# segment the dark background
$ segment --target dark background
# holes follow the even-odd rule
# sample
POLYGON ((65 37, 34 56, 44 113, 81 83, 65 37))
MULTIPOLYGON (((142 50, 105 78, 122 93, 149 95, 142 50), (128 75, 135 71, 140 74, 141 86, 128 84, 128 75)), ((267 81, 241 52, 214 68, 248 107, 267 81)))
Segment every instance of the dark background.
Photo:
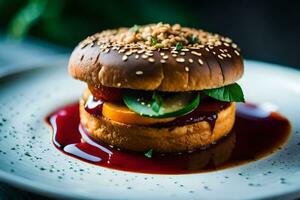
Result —
POLYGON ((103 1, 91 0, 89 1, 77 0, 0 0, 0 34, 8 34, 10 38, 20 39, 30 36, 72 49, 80 40, 95 32, 109 28, 113 28, 121 26, 131 26, 135 24, 143 24, 155 22, 179 23, 184 26, 188 26, 200 28, 213 32, 217 32, 223 35, 231 37, 241 48, 245 58, 287 65, 295 67, 300 67, 300 57, 299 53, 300 35, 300 1, 277 0, 271 1, 229 0, 223 1, 209 0, 201 1, 183 0, 179 1, 171 0, 155 0, 147 1, 137 0, 125 1, 109 0, 103 1))
MULTIPOLYGON (((107 0, 103 1, 91 0, 87 1, 81 0, 0 0, 0 45, 2 45, 2 56, 0 53, 0 68, 4 66, 6 57, 8 61, 21 60, 17 63, 25 63, 25 59, 20 59, 21 53, 29 49, 27 44, 38 39, 49 43, 42 43, 44 48, 56 50, 55 45, 63 47, 69 53, 76 44, 87 36, 104 29, 122 26, 131 26, 135 24, 143 24, 160 22, 171 23, 179 23, 183 25, 199 28, 231 37, 241 48, 245 58, 286 65, 300 68, 300 51, 299 47, 300 41, 300 1, 276 0, 263 1, 237 0, 201 0, 197 1, 187 0, 176 1, 172 0, 134 0, 128 1, 122 0, 107 0), (10 38, 9 43, 1 41, 5 37, 10 38), (22 40, 27 41, 24 51, 24 44, 21 49, 22 40), (11 52, 6 52, 9 46, 11 52), (20 48, 15 48, 15 43, 20 48)), ((46 199, 43 197, 34 195, 0 183, 0 199, 46 199)), ((31 56, 38 57, 39 48, 31 51, 31 56)), ((42 54, 49 53, 53 52, 44 50, 42 54)), ((9 68, 15 64, 13 63, 6 68, 9 68)))

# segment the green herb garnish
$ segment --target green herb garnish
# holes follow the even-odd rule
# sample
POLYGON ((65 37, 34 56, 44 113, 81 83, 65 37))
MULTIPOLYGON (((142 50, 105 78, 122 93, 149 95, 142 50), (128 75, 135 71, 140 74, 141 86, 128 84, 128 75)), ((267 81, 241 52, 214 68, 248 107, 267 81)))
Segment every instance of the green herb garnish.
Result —
POLYGON ((149 158, 152 158, 153 152, 153 150, 151 149, 148 151, 147 151, 144 155, 149 158))
POLYGON ((140 26, 136 25, 134 25, 134 26, 130 28, 130 31, 134 33, 138 33, 140 28, 140 26))
POLYGON ((153 46, 157 44, 157 39, 151 36, 150 40, 151 42, 152 47, 153 46))
POLYGON ((157 113, 158 113, 162 104, 163 99, 159 93, 160 92, 154 91, 152 97, 153 101, 154 100, 151 105, 152 110, 156 112, 157 113))
POLYGON ((241 88, 237 83, 234 83, 223 87, 212 89, 208 89, 203 91, 205 94, 211 97, 221 101, 232 102, 243 102, 245 101, 243 92, 241 88))
POLYGON ((194 44, 198 42, 199 39, 198 38, 196 35, 191 35, 193 36, 190 36, 187 38, 190 44, 194 44))
POLYGON ((158 49, 163 48, 164 48, 164 45, 160 43, 157 43, 154 47, 158 49))
POLYGON ((181 42, 177 42, 176 45, 175 49, 177 50, 175 51, 181 51, 182 47, 183 49, 183 44, 181 42))

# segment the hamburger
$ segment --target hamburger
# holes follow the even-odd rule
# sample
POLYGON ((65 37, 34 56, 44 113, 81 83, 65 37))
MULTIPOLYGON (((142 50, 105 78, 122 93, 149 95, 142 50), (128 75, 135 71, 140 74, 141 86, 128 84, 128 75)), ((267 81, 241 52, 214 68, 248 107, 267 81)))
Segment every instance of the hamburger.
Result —
POLYGON ((172 152, 192 151, 196 149, 203 148, 215 143, 230 132, 234 124, 235 118, 235 102, 244 102, 243 90, 236 82, 244 74, 243 60, 238 47, 231 39, 198 29, 182 27, 178 24, 174 25, 159 23, 140 26, 136 25, 130 28, 122 28, 102 31, 86 38, 75 48, 70 57, 68 69, 72 76, 87 83, 87 88, 80 101, 80 118, 82 126, 86 129, 90 137, 97 141, 122 149, 137 151, 172 152))

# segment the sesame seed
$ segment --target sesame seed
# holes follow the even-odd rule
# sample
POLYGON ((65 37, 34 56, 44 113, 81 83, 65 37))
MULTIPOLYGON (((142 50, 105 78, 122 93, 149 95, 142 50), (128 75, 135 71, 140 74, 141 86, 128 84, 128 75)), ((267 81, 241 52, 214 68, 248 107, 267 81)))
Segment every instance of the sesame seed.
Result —
POLYGON ((236 50, 234 50, 234 53, 238 56, 241 54, 236 50))
POLYGON ((191 54, 193 54, 197 56, 201 56, 203 55, 199 52, 193 51, 191 51, 191 54))
POLYGON ((82 49, 83 49, 89 44, 87 43, 82 43, 80 47, 82 49))
POLYGON ((190 50, 186 48, 184 48, 180 50, 183 51, 188 52, 190 50))
POLYGON ((167 24, 160 23, 143 26, 140 26, 139 31, 132 34, 129 29, 124 28, 124 29, 107 30, 88 37, 80 43, 80 47, 91 46, 96 45, 100 52, 107 53, 111 50, 119 53, 124 62, 129 59, 132 54, 134 58, 138 59, 141 57, 148 60, 150 62, 156 62, 153 54, 157 54, 161 56, 157 61, 164 63, 168 62, 168 57, 173 56, 175 60, 181 62, 182 59, 192 63, 198 60, 193 57, 187 56, 187 52, 188 52, 203 59, 202 51, 212 52, 218 59, 223 59, 233 57, 233 54, 240 55, 240 51, 237 45, 231 41, 231 39, 219 35, 206 32, 202 30, 197 30, 189 28, 185 28, 178 25, 174 26, 167 24), (189 43, 188 37, 192 34, 198 36, 198 41, 194 44, 189 43), (149 39, 143 40, 148 36, 152 36, 156 38, 159 45, 153 45, 149 39), (182 43, 182 48, 177 51, 175 46, 178 42, 182 43))
POLYGON ((148 55, 143 54, 142 57, 143 59, 147 59, 148 57, 148 55))
POLYGON ((153 53, 147 52, 146 51, 145 55, 152 56, 153 56, 153 53))
POLYGON ((149 58, 148 61, 152 63, 155 62, 154 58, 149 58))
POLYGON ((189 72, 189 67, 186 66, 185 69, 186 72, 189 72))
POLYGON ((180 63, 186 62, 185 61, 185 59, 183 58, 176 58, 176 61, 180 63))
POLYGON ((229 38, 227 37, 223 39, 225 40, 224 41, 228 43, 232 42, 233 41, 229 38))
POLYGON ((125 54, 125 55, 129 56, 133 53, 131 51, 127 51, 125 54))
POLYGON ((143 71, 136 71, 136 75, 142 75, 143 73, 143 71))
MULTIPOLYGON (((145 102, 141 102, 141 105, 145 105, 145 102)), ((142 113, 141 114, 142 116, 142 113)))
POLYGON ((125 61, 129 58, 125 55, 123 55, 122 60, 125 61))
POLYGON ((120 81, 118 84, 117 82, 117 87, 120 87, 121 85, 120 81))
POLYGON ((200 65, 203 65, 203 63, 202 59, 199 58, 198 61, 200 65))

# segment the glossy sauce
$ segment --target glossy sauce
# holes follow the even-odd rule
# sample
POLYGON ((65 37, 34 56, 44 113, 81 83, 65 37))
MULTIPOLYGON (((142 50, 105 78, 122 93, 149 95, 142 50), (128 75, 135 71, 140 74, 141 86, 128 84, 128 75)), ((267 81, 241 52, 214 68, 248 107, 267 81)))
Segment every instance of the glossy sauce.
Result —
POLYGON ((275 112, 269 112, 262 107, 251 104, 238 104, 237 109, 236 120, 233 131, 215 144, 204 150, 198 150, 193 152, 189 152, 172 154, 159 154, 154 152, 152 158, 145 157, 143 153, 139 153, 120 150, 105 144, 97 143, 91 139, 86 131, 80 124, 79 113, 79 105, 76 103, 61 108, 49 115, 46 119, 53 129, 53 144, 60 150, 68 155, 75 157, 79 159, 99 166, 126 171, 145 173, 164 174, 180 174, 195 173, 213 171, 239 165, 245 163, 259 159, 272 153, 281 147, 286 141, 290 132, 290 125, 287 119, 275 112))

